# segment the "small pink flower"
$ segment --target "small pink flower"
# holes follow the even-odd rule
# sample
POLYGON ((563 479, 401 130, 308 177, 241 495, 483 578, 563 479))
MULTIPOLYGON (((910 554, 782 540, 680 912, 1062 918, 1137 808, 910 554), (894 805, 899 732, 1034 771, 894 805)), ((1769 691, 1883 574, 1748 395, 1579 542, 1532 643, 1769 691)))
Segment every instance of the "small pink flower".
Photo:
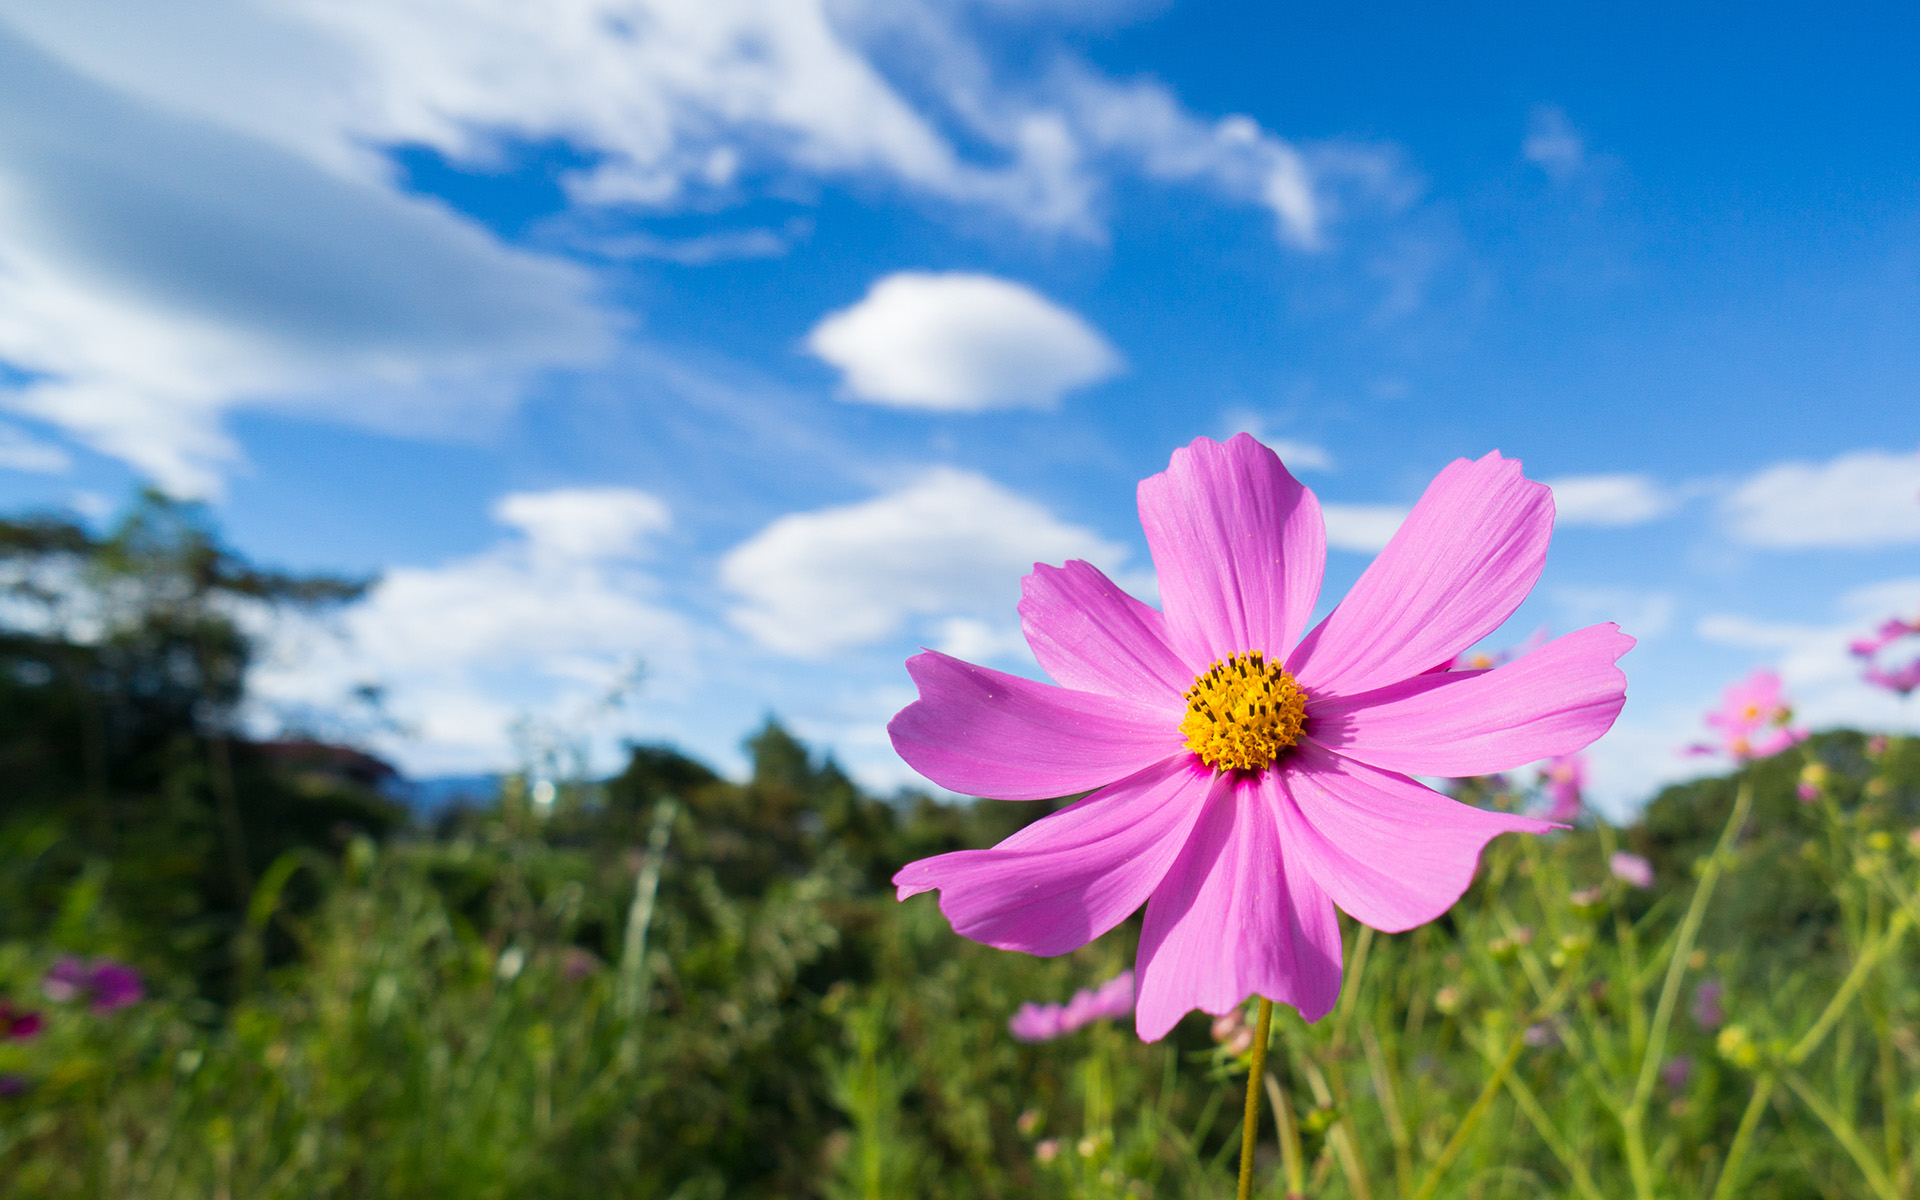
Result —
POLYGON ((1811 803, 1819 800, 1820 792, 1818 787, 1810 783, 1801 782, 1796 785, 1795 791, 1798 799, 1804 803, 1811 803))
POLYGON ((1016 1039, 1025 1042, 1045 1042, 1073 1033, 1097 1020, 1122 1018, 1132 1013, 1134 1005, 1134 973, 1130 968, 1093 990, 1079 989, 1066 1005, 1024 1002, 1009 1021, 1009 1030, 1016 1039))
POLYGON ((1716 1029, 1724 1022, 1725 1016, 1722 1002, 1724 988, 1718 979, 1709 978, 1701 981, 1695 988, 1690 1008, 1693 1019, 1700 1028, 1709 1031, 1716 1029))
POLYGON ((1694 745, 1687 750, 1691 754, 1724 754, 1741 763, 1772 756, 1804 740, 1808 736, 1805 730, 1791 727, 1792 709, 1784 696, 1778 674, 1769 669, 1761 668, 1752 672, 1747 679, 1731 685, 1724 691, 1721 707, 1705 716, 1706 723, 1720 732, 1721 740, 1719 745, 1694 745))
POLYGON ((1920 687, 1920 659, 1916 659, 1903 667, 1888 670, 1877 665, 1870 665, 1863 673, 1863 679, 1870 684, 1890 690, 1903 697, 1907 696, 1920 687))
POLYGON ((941 909, 960 934, 999 948, 1056 956, 1085 944, 1147 905, 1137 962, 1139 1036, 1158 1041, 1191 1009, 1222 1015, 1255 994, 1294 1006, 1310 1021, 1328 1013, 1340 991, 1342 953, 1335 905, 1381 931, 1404 931, 1443 914, 1470 884, 1483 845, 1501 832, 1552 829, 1535 819, 1458 804, 1411 777, 1484 775, 1581 750, 1611 726, 1624 700, 1625 679, 1614 663, 1634 642, 1609 623, 1568 634, 1494 671, 1444 669, 1511 615, 1539 577, 1552 527, 1552 493, 1497 453, 1447 466, 1341 604, 1309 631, 1325 565, 1325 529, 1317 498, 1249 435, 1222 444, 1199 438, 1138 488, 1142 521, 1158 574, 1163 611, 1133 599, 1086 562, 1038 568, 1024 580, 1023 631, 1054 687, 927 651, 907 663, 921 695, 888 726, 896 751, 927 779, 958 792, 1017 801, 1092 792, 989 849, 959 851, 908 864, 894 876, 901 899, 939 888, 941 909))
POLYGON ((1669 1091, 1677 1093, 1684 1090, 1691 1077, 1693 1064, 1690 1056, 1682 1054, 1672 1058, 1662 1065, 1659 1074, 1663 1083, 1669 1091))
POLYGON ((111 959, 103 958, 87 962, 68 956, 60 959, 50 968, 43 980, 42 987, 47 998, 57 1003, 65 1003, 84 998, 95 1013, 104 1014, 136 1004, 145 997, 142 976, 136 969, 111 959))
POLYGON ((1557 823, 1570 823, 1577 819, 1582 810, 1584 789, 1587 779, 1587 760, 1584 755, 1574 754, 1553 758, 1539 775, 1550 804, 1543 816, 1546 820, 1557 823))
POLYGON ((1609 871, 1617 878, 1638 889, 1645 890, 1653 887, 1654 875, 1651 863, 1644 857, 1628 852, 1622 851, 1613 853, 1609 860, 1609 871))
POLYGON ((0 1041, 30 1039, 38 1035, 42 1028, 42 1015, 36 1011, 16 1009, 9 998, 0 997, 0 1041))

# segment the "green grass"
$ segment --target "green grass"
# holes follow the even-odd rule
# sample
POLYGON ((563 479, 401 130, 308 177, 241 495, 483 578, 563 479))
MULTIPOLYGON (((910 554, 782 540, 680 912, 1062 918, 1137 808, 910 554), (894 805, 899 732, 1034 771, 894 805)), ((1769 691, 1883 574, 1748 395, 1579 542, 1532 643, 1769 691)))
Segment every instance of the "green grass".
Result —
MULTIPOLYGON (((1059 960, 996 952, 955 937, 928 895, 897 905, 882 885, 890 865, 911 854, 990 841, 1043 806, 892 807, 861 797, 835 771, 773 745, 752 784, 694 780, 649 852, 658 780, 540 822, 520 806, 328 855, 292 851, 262 876, 223 973, 147 940, 107 858, 28 878, 13 830, 12 894, 40 898, 0 949, 0 992, 47 1013, 40 1037, 0 1043, 0 1069, 31 1084, 0 1103, 0 1177, 15 1197, 1230 1197, 1246 1068, 1193 1016, 1157 1046, 1107 1024, 1043 1046, 1013 1042, 1004 1022, 1022 999, 1059 1000, 1131 963, 1137 923, 1059 960), (148 969, 155 994, 130 1010, 100 1015, 40 998, 39 975, 62 952, 118 954, 148 969), (626 924, 651 856, 658 882, 642 950, 626 924)), ((1638 826, 1496 841, 1467 897, 1441 922, 1391 937, 1347 926, 1348 984, 1334 1015, 1310 1027, 1282 1009, 1272 1050, 1259 1156, 1259 1194, 1325 1197, 1911 1197, 1920 1125, 1920 994, 1915 991, 1920 856, 1908 838, 1920 800, 1920 741, 1868 759, 1857 735, 1830 735, 1809 748, 1834 768, 1828 793, 1810 805, 1791 796, 1802 750, 1730 778, 1668 791, 1638 826), (1627 844, 1656 862, 1657 887, 1640 893, 1607 875, 1607 854, 1627 844), (1725 1024, 1703 1029, 1689 1012, 1697 984, 1711 977, 1724 987, 1725 1024), (1753 812, 1719 842, 1744 784, 1753 812), (1744 1139, 1737 1180, 1725 1165, 1744 1139)))

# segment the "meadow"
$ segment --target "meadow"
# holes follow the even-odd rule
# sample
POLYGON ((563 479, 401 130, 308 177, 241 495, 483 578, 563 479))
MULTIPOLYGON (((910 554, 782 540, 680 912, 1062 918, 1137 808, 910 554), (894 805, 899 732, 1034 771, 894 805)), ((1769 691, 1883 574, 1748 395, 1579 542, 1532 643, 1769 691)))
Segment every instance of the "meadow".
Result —
MULTIPOLYGON (((638 746, 613 778, 509 776, 497 801, 419 819, 332 760, 246 739, 238 726, 253 649, 236 614, 246 605, 324 607, 354 594, 356 583, 261 573, 223 548, 196 512, 156 499, 103 538, 51 519, 0 525, 12 590, 0 652, 0 765, 10 782, 0 817, 0 1179, 19 1197, 956 1197, 1232 1196, 1252 1039, 1243 1020, 1191 1016, 1157 1045, 1108 1019, 1042 1043, 1016 1040, 1007 1023, 1023 1001, 1061 1002, 1132 965, 1138 917, 1076 953, 1049 960, 992 950, 955 936, 929 895, 898 904, 887 881, 902 862, 948 849, 988 845, 1058 804, 942 803, 924 795, 871 796, 773 722, 750 740, 751 778, 733 782, 666 746, 638 746)), ((1920 1005, 1913 934, 1920 906, 1920 739, 1838 730, 1659 795, 1624 829, 1583 814, 1571 831, 1493 841, 1469 893, 1442 921, 1393 936, 1345 923, 1346 985, 1333 1014, 1311 1026, 1280 1009, 1265 1064, 1256 1195, 1372 1198, 1913 1196, 1920 1149, 1920 1005)), ((1456 785, 1468 802, 1511 809, 1541 803, 1539 780, 1487 778, 1456 785)))

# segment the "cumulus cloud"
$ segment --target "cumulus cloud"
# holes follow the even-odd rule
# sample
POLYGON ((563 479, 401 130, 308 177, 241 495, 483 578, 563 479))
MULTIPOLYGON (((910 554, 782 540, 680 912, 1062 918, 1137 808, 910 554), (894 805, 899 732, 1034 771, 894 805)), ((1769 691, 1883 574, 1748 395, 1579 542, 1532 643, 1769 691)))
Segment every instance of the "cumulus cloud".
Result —
POLYGON ((609 488, 509 494, 494 506, 494 516, 517 532, 480 553, 438 566, 402 566, 387 572, 367 596, 330 624, 289 623, 272 630, 272 652, 256 680, 259 697, 270 707, 335 706, 356 686, 373 682, 386 687, 390 711, 410 729, 403 753, 411 769, 427 772, 492 769, 506 756, 516 719, 534 713, 587 709, 642 662, 652 671, 684 674, 698 634, 692 624, 661 600, 659 583, 636 561, 648 551, 647 537, 667 527, 668 508, 649 493, 609 488))
POLYGON ((1678 506, 1678 498, 1649 477, 1637 474, 1599 474, 1567 477, 1546 481, 1553 493, 1557 524, 1568 526, 1622 527, 1642 524, 1667 515, 1678 506))
POLYGON ((1817 463, 1797 462, 1781 463, 1761 471, 1737 485, 1722 501, 1721 514, 1731 535, 1738 541, 1754 546, 1784 549, 1825 547, 1868 548, 1920 542, 1920 454, 1862 450, 1817 463))
POLYGON ((1385 547, 1411 510, 1405 506, 1382 504, 1351 504, 1323 502, 1322 507, 1329 547, 1359 553, 1374 553, 1385 547))
POLYGON ((1085 320, 1024 285, 982 274, 899 272, 877 281, 862 300, 821 320, 807 337, 808 349, 842 371, 851 396, 882 405, 931 411, 977 412, 995 408, 1052 406, 1064 392, 1108 378, 1122 366, 1118 352, 1085 320))
POLYGON ((721 580, 741 601, 728 612, 729 619, 769 648, 794 657, 814 658, 898 635, 913 621, 922 620, 947 644, 968 648, 1017 646, 1002 624, 1018 599, 1017 580, 1036 563, 1082 558, 1112 567, 1124 561, 1127 551, 1089 529, 1064 522, 1042 506, 982 476, 943 466, 898 490, 859 503, 780 517, 724 557, 721 580))
POLYGON ((618 557, 638 553, 646 537, 670 528, 670 513, 665 503, 650 494, 630 488, 604 487, 559 489, 545 492, 507 494, 494 503, 491 514, 501 523, 520 530, 535 550, 575 559, 618 557))
POLYGON ((140 104, 77 75, 0 26, 0 359, 30 373, 0 404, 54 424, 103 453, 124 459, 179 493, 209 493, 237 451, 221 428, 222 413, 241 403, 305 404, 391 423, 394 409, 499 402, 517 368, 587 360, 605 343, 606 323, 592 305, 584 272, 508 248, 440 208, 326 171, 268 144, 140 104))

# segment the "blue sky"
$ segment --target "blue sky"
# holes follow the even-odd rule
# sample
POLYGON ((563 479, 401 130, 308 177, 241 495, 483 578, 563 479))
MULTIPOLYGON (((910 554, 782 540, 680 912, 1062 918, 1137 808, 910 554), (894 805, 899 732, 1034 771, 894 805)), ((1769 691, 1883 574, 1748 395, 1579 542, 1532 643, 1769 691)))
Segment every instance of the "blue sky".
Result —
POLYGON ((1497 447, 1555 486, 1562 518, 1541 588, 1494 643, 1612 618, 1637 635, 1627 713, 1595 752, 1597 791, 1616 809, 1698 766, 1676 756, 1724 681, 1758 664, 1779 666, 1809 723, 1920 727, 1920 714, 1861 685, 1843 645, 1885 616, 1920 609, 1920 99, 1912 15, 1654 7, 1259 6, 1034 0, 719 3, 567 0, 533 9, 504 0, 0 4, 0 504, 109 514, 143 478, 208 500, 240 549, 287 567, 383 573, 369 600, 321 626, 275 628, 257 721, 355 728, 345 696, 380 681, 405 732, 370 735, 415 773, 510 767, 531 740, 670 740, 736 770, 739 738, 772 711, 880 787, 911 780, 883 740, 885 718, 912 695, 900 661, 923 643, 1031 672, 1011 611, 1027 563, 1083 556, 1152 594, 1132 487, 1191 437, 1251 429, 1276 446, 1329 507, 1328 608, 1441 465, 1497 447))

